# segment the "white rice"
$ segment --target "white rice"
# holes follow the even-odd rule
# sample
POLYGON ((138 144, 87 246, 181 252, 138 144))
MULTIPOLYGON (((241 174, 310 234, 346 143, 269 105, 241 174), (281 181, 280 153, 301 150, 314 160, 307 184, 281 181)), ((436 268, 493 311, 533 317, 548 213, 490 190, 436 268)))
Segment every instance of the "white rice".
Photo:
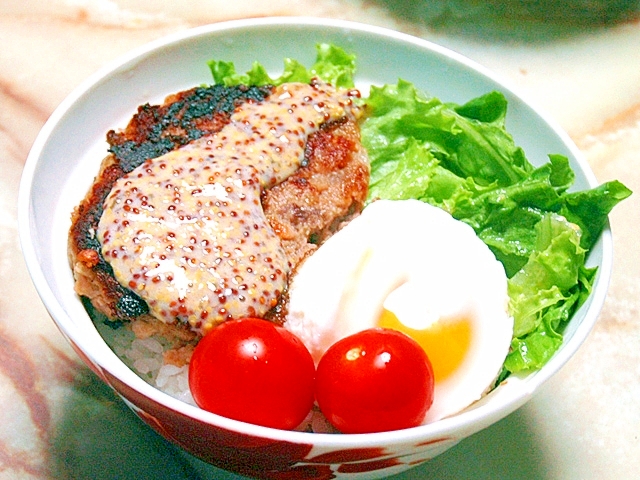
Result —
POLYGON ((180 367, 168 364, 164 364, 163 353, 171 347, 167 341, 161 337, 155 336, 143 339, 136 338, 133 332, 125 326, 115 329, 99 321, 95 323, 98 330, 107 343, 124 363, 148 383, 173 397, 195 406, 188 384, 188 365, 180 367))
MULTIPOLYGON (((101 335, 116 354, 124 363, 143 379, 153 386, 173 397, 192 405, 197 406, 189 390, 188 375, 188 365, 180 367, 163 363, 163 352, 171 348, 167 340, 159 336, 154 336, 143 339, 136 338, 134 333, 124 325, 115 329, 97 320, 95 325, 101 335)), ((307 416, 295 430, 322 433, 339 433, 328 421, 315 404, 307 416)))

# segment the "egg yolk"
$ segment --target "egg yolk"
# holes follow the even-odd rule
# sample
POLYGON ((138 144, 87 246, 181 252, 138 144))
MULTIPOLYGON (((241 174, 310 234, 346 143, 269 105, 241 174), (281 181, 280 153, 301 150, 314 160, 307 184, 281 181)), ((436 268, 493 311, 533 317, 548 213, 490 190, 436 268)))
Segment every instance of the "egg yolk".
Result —
POLYGON ((436 322, 424 329, 414 329, 404 325, 393 312, 384 308, 378 322, 379 327, 393 329, 404 333, 415 340, 425 351, 432 365, 434 376, 436 382, 444 380, 457 370, 462 363, 469 349, 471 342, 471 322, 465 318, 447 319, 447 321, 436 322))

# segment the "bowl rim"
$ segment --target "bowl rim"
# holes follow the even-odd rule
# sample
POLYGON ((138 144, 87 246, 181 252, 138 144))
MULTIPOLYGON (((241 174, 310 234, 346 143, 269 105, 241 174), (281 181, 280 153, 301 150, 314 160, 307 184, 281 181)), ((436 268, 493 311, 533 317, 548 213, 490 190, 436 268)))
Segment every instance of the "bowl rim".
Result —
MULTIPOLYGON (((270 27, 282 28, 308 26, 348 30, 360 34, 370 34, 413 45, 428 50, 462 64, 498 84, 502 90, 518 98, 546 123, 568 148, 592 188, 597 185, 595 176, 582 154, 564 130, 513 87, 510 82, 465 56, 428 40, 386 28, 352 21, 310 17, 261 17, 227 21, 200 26, 167 35, 138 47, 108 63, 77 86, 58 106, 42 128, 34 142, 24 166, 18 194, 18 228, 21 247, 30 276, 41 299, 63 336, 80 348, 84 343, 70 321, 70 317, 56 298, 39 263, 34 241, 35 226, 32 222, 31 211, 32 184, 43 148, 61 120, 72 106, 90 92, 92 88, 116 72, 130 68, 157 50, 179 42, 226 31, 270 27)), ((455 438, 455 434, 469 430, 469 425, 479 425, 477 431, 506 416, 524 404, 538 387, 544 383, 560 369, 583 343, 596 321, 606 297, 612 266, 612 237, 608 222, 599 240, 602 250, 602 260, 589 301, 589 309, 569 340, 542 369, 523 381, 515 393, 511 393, 499 403, 489 403, 430 424, 397 431, 362 434, 329 434, 279 430, 250 424, 226 418, 203 410, 174 398, 150 385, 126 366, 114 353, 113 357, 122 364, 118 368, 94 358, 90 351, 82 351, 103 369, 140 393, 165 407, 202 422, 244 434, 294 443, 309 443, 321 447, 359 448, 373 446, 422 442, 426 439, 455 438), (121 373, 122 366, 131 374, 121 373)))

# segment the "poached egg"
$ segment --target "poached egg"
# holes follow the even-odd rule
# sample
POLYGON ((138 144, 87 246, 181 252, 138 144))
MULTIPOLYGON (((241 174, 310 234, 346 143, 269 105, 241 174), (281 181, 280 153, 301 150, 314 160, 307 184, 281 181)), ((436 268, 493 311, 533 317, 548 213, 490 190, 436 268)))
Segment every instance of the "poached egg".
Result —
POLYGON ((435 380, 434 401, 424 420, 428 423, 455 414, 482 397, 492 386, 508 353, 513 331, 513 320, 508 311, 507 278, 502 265, 468 225, 455 219, 443 210, 417 200, 378 200, 366 207, 361 214, 329 239, 300 266, 290 285, 289 294, 290 303, 285 327, 298 336, 308 348, 317 364, 324 353, 332 344, 347 336, 372 327, 392 328, 410 336, 424 349, 432 364, 435 380))

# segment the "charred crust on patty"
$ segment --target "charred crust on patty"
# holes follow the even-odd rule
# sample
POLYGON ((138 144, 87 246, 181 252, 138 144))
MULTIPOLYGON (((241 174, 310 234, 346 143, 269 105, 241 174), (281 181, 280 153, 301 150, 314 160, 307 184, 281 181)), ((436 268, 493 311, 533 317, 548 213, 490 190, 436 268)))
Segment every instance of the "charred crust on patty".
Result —
POLYGON ((163 105, 155 106, 145 104, 139 107, 137 112, 131 121, 123 131, 119 132, 112 130, 107 133, 107 140, 110 146, 109 151, 118 158, 120 167, 127 174, 148 159, 158 157, 203 136, 220 130, 237 106, 245 102, 261 102, 272 92, 272 87, 240 86, 230 87, 215 85, 207 87, 198 87, 168 96, 163 105))

